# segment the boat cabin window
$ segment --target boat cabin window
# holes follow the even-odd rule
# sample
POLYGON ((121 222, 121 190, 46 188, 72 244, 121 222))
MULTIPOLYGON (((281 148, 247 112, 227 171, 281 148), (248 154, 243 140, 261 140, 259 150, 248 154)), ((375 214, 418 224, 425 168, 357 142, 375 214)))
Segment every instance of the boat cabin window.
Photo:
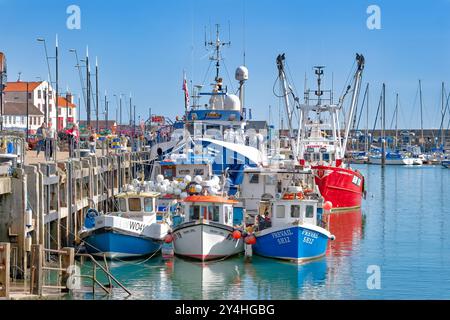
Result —
POLYGON ((135 212, 139 212, 142 211, 141 204, 141 199, 139 198, 129 198, 128 201, 129 207, 129 211, 135 212))
POLYGON ((223 209, 225 209, 224 219, 224 223, 227 224, 231 225, 232 223, 233 218, 232 215, 233 210, 232 207, 227 206, 223 209))
POLYGON ((218 206, 210 205, 208 207, 208 218, 210 221, 219 222, 220 217, 219 212, 220 212, 220 208, 218 206))
POLYGON ((307 204, 305 211, 305 218, 313 218, 314 216, 314 206, 308 205, 307 204))
POLYGON ((198 176, 204 176, 205 172, 204 173, 204 169, 194 168, 194 176, 200 175, 198 176))
POLYGON ((252 184, 259 184, 259 175, 257 174, 250 174, 249 177, 249 183, 252 184))
POLYGON ((306 162, 310 162, 311 160, 311 154, 307 153, 304 154, 304 159, 306 162))
POLYGON ((119 210, 121 212, 125 212, 127 211, 126 200, 122 198, 120 198, 119 200, 118 198, 119 210))
POLYGON ((200 219, 200 206, 191 206, 190 208, 189 215, 190 221, 195 220, 196 220, 200 219))
POLYGON ((146 197, 148 198, 144 198, 144 211, 147 212, 153 212, 153 200, 154 199, 146 197))
POLYGON ((314 153, 313 155, 314 159, 312 160, 316 161, 320 161, 320 158, 321 154, 319 153, 314 153))
POLYGON ((330 161, 330 154, 328 153, 323 153, 322 156, 322 160, 324 161, 328 161, 326 162, 330 161))
POLYGON ((300 206, 298 205, 292 205, 291 208, 291 217, 294 218, 300 218, 300 206))
POLYGON ((285 218, 285 206, 283 205, 277 205, 276 210, 276 218, 285 218))

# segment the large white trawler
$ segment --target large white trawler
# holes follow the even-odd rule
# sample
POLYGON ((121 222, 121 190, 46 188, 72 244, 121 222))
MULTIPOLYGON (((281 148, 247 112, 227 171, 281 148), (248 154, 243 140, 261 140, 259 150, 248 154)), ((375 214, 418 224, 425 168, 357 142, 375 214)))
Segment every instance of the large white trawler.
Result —
POLYGON ((267 133, 254 130, 248 130, 247 110, 244 106, 244 91, 245 83, 248 79, 248 69, 244 66, 237 67, 235 78, 239 83, 237 94, 232 94, 224 83, 223 79, 220 74, 223 58, 221 52, 223 47, 228 46, 230 42, 223 42, 219 36, 219 27, 217 24, 216 40, 208 42, 205 41, 205 45, 214 51, 210 58, 210 68, 214 63, 215 75, 211 91, 202 91, 203 85, 195 85, 192 105, 190 105, 190 98, 185 85, 186 102, 184 119, 174 123, 175 130, 172 135, 172 147, 163 149, 161 145, 155 145, 152 149, 153 154, 159 154, 159 160, 170 160, 172 156, 183 158, 185 162, 202 162, 202 156, 211 159, 212 174, 221 175, 226 171, 231 187, 229 194, 235 193, 242 177, 244 167, 257 167, 267 162, 266 147, 267 133), (208 103, 202 104, 201 99, 208 96, 208 103))

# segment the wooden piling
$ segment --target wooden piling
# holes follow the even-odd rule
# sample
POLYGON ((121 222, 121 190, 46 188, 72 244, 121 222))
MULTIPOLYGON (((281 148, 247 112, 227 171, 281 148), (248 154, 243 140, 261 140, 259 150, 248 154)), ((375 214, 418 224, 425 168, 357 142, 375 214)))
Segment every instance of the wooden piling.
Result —
POLYGON ((43 262, 43 245, 38 244, 36 245, 32 245, 31 260, 31 280, 30 293, 32 294, 41 296, 43 287, 43 268, 42 270, 43 262))
POLYGON ((10 244, 8 243, 0 243, 0 298, 9 298, 10 288, 10 244))

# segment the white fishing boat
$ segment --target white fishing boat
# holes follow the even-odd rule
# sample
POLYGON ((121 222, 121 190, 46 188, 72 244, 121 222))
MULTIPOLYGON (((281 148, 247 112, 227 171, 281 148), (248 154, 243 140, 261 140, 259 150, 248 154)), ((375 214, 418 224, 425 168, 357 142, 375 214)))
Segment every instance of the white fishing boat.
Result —
POLYGON ((244 243, 241 235, 241 231, 234 227, 234 223, 233 208, 238 202, 223 196, 199 195, 193 195, 186 198, 183 203, 186 221, 174 228, 172 234, 175 254, 181 256, 203 261, 225 258, 238 254, 244 251, 244 243))
POLYGON ((156 211, 156 198, 161 194, 154 192, 147 192, 131 191, 120 193, 115 197, 117 206, 113 212, 102 214, 93 209, 88 210, 86 215, 84 228, 80 231, 79 236, 84 243, 87 252, 92 254, 109 258, 128 258, 151 255, 157 252, 161 247, 164 239, 170 229, 169 224, 162 220, 158 221, 156 211))

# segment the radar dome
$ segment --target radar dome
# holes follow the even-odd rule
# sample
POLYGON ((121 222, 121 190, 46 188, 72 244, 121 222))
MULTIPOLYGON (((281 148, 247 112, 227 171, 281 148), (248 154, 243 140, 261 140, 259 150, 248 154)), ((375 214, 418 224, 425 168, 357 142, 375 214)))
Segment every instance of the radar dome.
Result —
POLYGON ((248 80, 248 71, 247 67, 243 66, 241 66, 237 68, 235 74, 235 79, 239 81, 244 81, 248 80))
POLYGON ((224 100, 224 110, 231 110, 240 111, 241 107, 241 105, 239 97, 235 95, 231 94, 226 94, 224 100))

